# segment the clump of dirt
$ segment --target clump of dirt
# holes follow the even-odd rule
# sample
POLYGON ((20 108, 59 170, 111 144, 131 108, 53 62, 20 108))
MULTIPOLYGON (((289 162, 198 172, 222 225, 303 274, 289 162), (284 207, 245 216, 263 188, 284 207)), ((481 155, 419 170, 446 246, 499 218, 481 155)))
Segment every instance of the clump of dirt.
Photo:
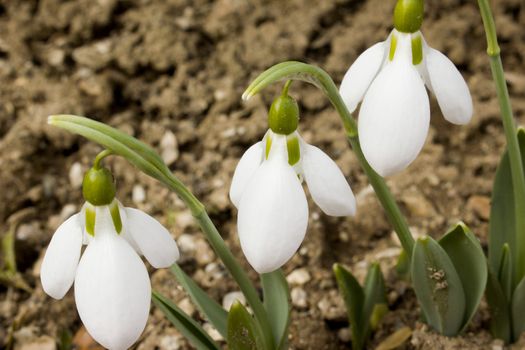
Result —
MULTIPOLYGON (((337 83, 360 52, 389 35, 394 1, 374 0, 287 1, 187 0, 117 0, 91 1, 32 0, 3 2, 0 11, 0 230, 16 227, 17 264, 32 293, 0 285, 0 340, 13 342, 16 349, 51 348, 62 334, 82 332, 71 293, 59 302, 44 295, 39 282, 39 267, 44 249, 58 225, 82 205, 80 186, 82 176, 100 147, 45 124, 49 114, 72 113, 98 119, 135 136, 156 148, 183 182, 202 200, 234 253, 245 262, 236 236, 236 213, 227 196, 234 167, 245 149, 265 134, 267 108, 279 85, 243 104, 240 95, 254 77, 272 64, 293 59, 316 64, 327 70, 337 83)), ((488 334, 488 309, 483 305, 464 336, 453 338, 439 336, 420 323, 417 302, 409 284, 396 275, 393 268, 400 247, 346 140, 338 116, 321 92, 306 83, 294 83, 291 92, 299 101, 302 112, 300 130, 304 138, 330 154, 342 168, 359 200, 357 217, 338 219, 326 216, 311 202, 308 234, 298 254, 283 268, 291 281, 293 304, 290 344, 295 349, 343 349, 349 346, 348 322, 330 267, 337 261, 350 267, 359 277, 364 275, 368 261, 379 260, 386 277, 391 311, 371 341, 371 348, 404 325, 413 329, 412 339, 404 345, 410 349, 492 349, 503 346, 488 334)), ((444 121, 432 97, 432 122, 426 146, 417 161, 401 174, 387 180, 416 234, 442 235, 448 227, 462 219, 486 245, 488 216, 492 181, 505 142, 485 48, 485 36, 475 2, 450 0, 428 3, 422 30, 429 44, 445 53, 458 65, 471 88, 476 113, 468 126, 453 126, 444 121)), ((120 159, 107 160, 118 181, 118 195, 122 202, 148 211, 169 227, 182 249, 181 266, 218 301, 233 298, 236 287, 193 222, 190 213, 173 194, 120 159)), ((515 116, 522 125, 525 120, 525 8, 521 0, 500 0, 493 3, 515 116)), ((186 349, 190 346, 154 307, 138 349, 186 349)), ((164 293, 199 320, 203 320, 168 270, 151 270, 153 287, 164 293)))

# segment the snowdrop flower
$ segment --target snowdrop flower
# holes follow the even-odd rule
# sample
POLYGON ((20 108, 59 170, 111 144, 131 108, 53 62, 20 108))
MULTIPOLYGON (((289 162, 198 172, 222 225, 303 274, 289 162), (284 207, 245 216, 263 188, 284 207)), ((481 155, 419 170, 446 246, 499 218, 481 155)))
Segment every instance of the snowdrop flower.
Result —
POLYGON ((473 111, 472 101, 467 84, 453 63, 442 53, 428 46, 419 30, 423 17, 423 0, 399 0, 395 8, 394 19, 395 27, 385 42, 378 43, 363 52, 345 74, 340 89, 341 96, 352 113, 362 100, 358 124, 359 136, 364 155, 376 172, 383 176, 394 174, 406 168, 417 156, 424 144, 429 127, 430 115, 429 101, 425 86, 436 96, 439 105, 445 119, 454 124, 462 125, 470 121, 473 111))
POLYGON ((264 273, 271 272, 279 268, 291 258, 299 247, 305 236, 308 220, 308 207, 305 194, 301 184, 304 177, 313 199, 326 214, 334 216, 343 216, 354 215, 356 206, 354 196, 343 174, 334 161, 318 148, 306 143, 296 131, 298 123, 298 107, 296 101, 287 95, 288 84, 282 95, 273 102, 269 114, 269 124, 270 128, 262 140, 252 146, 244 153, 235 170, 230 190, 230 197, 233 203, 238 209, 238 230, 241 246, 248 261, 257 272, 264 273))
POLYGON ((149 313, 151 294, 150 280, 145 266, 140 257, 141 254, 156 268, 169 267, 179 258, 179 252, 177 246, 167 230, 156 220, 142 211, 131 208, 124 208, 115 198, 115 188, 111 174, 107 169, 94 167, 86 173, 83 184, 83 192, 86 202, 81 211, 65 221, 54 234, 44 257, 41 268, 41 280, 44 291, 55 299, 62 299, 74 282, 75 300, 79 315, 87 330, 94 339, 108 349, 127 349, 137 340, 144 329, 149 313), (81 254, 83 244, 87 245, 85 252, 81 254))

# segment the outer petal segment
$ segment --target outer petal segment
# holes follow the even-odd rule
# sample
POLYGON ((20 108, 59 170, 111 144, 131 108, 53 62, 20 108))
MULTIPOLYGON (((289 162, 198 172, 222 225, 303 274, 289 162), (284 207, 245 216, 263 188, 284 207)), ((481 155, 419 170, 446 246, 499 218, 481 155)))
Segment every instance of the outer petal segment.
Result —
POLYGON ((83 323, 90 334, 95 340, 108 349, 120 350, 129 348, 139 337, 145 326, 149 313, 151 288, 149 278, 145 267, 138 255, 128 243, 113 230, 99 228, 94 238, 85 251, 79 264, 75 281, 75 298, 78 311, 83 323))
POLYGON ((180 256, 178 248, 174 240, 167 229, 163 226, 154 218, 140 210, 129 207, 125 209, 127 216, 127 230, 142 253, 154 268, 163 268, 171 266, 180 256))
POLYGON ((365 50, 356 60, 347 71, 342 81, 340 88, 340 93, 350 112, 354 111, 363 98, 372 81, 376 76, 383 62, 385 55, 385 50, 386 42, 380 42, 365 50))
POLYGON ((397 59, 385 66, 372 84, 366 95, 361 108, 358 125, 361 144, 366 158, 370 164, 380 175, 385 176, 399 172, 408 166, 417 156, 424 144, 428 130, 430 114, 428 98, 422 79, 409 59, 397 59))
POLYGON ((302 159, 303 172, 311 194, 314 200, 326 214, 334 216, 343 216, 354 215, 356 210, 356 201, 351 189, 343 174, 335 162, 321 150, 314 146, 304 143, 302 148, 304 153, 302 159))
POLYGON ((239 235, 242 248, 249 262, 258 273, 266 273, 276 270, 289 260, 297 250, 305 236, 308 219, 308 208, 304 192, 295 172, 288 164, 282 152, 275 152, 275 156, 270 155, 270 159, 262 164, 246 188, 239 205, 238 222, 239 235))
POLYGON ((468 86, 460 73, 452 62, 443 54, 437 50, 426 46, 425 53, 426 69, 428 73, 425 78, 427 84, 436 96, 440 108, 446 120, 452 123, 462 125, 469 122, 473 113, 473 105, 468 86))
POLYGON ((244 190, 246 185, 251 179, 254 174, 259 167, 263 159, 264 152, 263 147, 263 142, 261 141, 251 146, 243 155, 236 168, 232 179, 232 183, 230 189, 230 198, 234 205, 238 208, 244 190))
POLYGON ((82 244, 82 231, 79 220, 79 214, 75 214, 60 225, 53 236, 45 254, 41 267, 41 282, 44 290, 47 294, 56 299, 62 299, 73 283, 75 276, 80 256, 82 244))

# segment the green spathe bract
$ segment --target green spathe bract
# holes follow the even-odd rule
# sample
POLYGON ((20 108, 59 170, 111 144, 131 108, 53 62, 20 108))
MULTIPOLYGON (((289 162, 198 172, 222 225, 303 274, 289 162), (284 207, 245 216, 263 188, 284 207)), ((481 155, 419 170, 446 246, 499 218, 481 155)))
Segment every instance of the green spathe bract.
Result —
POLYGON ((398 31, 408 33, 413 33, 419 30, 422 24, 423 20, 424 8, 424 4, 423 0, 398 0, 394 12, 394 26, 398 31))
POLYGON ((97 168, 93 167, 85 174, 82 187, 83 196, 86 201, 95 206, 109 205, 115 197, 116 189, 111 172, 106 168, 97 168))

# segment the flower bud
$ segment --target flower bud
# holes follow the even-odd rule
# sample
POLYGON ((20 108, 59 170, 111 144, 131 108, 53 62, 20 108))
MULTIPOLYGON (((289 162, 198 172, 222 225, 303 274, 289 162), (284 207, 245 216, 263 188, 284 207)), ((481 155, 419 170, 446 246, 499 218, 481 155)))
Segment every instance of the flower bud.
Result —
POLYGON ((93 167, 86 173, 84 177, 82 190, 84 199, 92 205, 97 206, 109 205, 113 200, 115 198, 116 190, 112 174, 107 168, 97 168, 93 167))
POLYGON ((297 128, 299 120, 299 109, 296 100, 284 93, 275 99, 272 104, 269 112, 268 121, 270 129, 275 133, 279 134, 288 135, 295 131, 297 128))
POLYGON ((394 12, 394 26, 398 31, 406 33, 413 33, 419 30, 421 26, 423 21, 424 7, 424 0, 398 0, 394 12))

